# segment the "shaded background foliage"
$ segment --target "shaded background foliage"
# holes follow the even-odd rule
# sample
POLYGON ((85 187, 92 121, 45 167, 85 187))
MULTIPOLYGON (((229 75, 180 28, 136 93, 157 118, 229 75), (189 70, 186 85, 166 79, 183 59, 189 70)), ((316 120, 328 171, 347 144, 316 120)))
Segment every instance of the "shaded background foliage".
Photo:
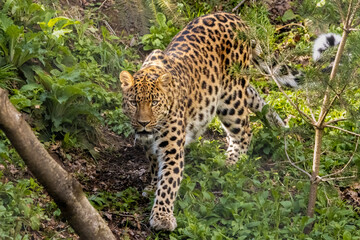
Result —
MULTIPOLYGON (((118 75, 121 70, 135 72, 148 52, 153 49, 166 47, 176 33, 189 21, 196 17, 217 11, 232 11, 240 1, 171 1, 167 0, 57 1, 3 0, 0 5, 0 86, 9 90, 11 101, 23 114, 53 156, 83 184, 91 202, 101 212, 115 234, 121 239, 339 239, 359 239, 360 223, 356 208, 358 199, 352 196, 359 188, 355 178, 347 181, 334 181, 321 186, 317 207, 317 217, 310 219, 304 215, 309 185, 304 177, 285 160, 282 136, 288 134, 288 150, 297 164, 307 170, 311 169, 312 130, 303 119, 296 117, 296 112, 272 83, 259 75, 253 76, 253 83, 281 116, 288 119, 289 130, 279 130, 264 127, 260 120, 262 115, 252 116, 253 139, 248 158, 244 158, 232 169, 224 168, 224 137, 219 121, 215 118, 205 136, 189 146, 185 175, 175 209, 179 227, 172 234, 152 232, 147 226, 151 203, 141 196, 141 189, 147 184, 146 161, 140 147, 133 144, 132 131, 126 117, 122 114, 118 75), (306 236, 301 232, 310 221, 315 223, 313 232, 306 236), (350 205, 344 199, 355 203, 350 205)), ((314 107, 317 103, 316 96, 321 94, 321 86, 309 84, 323 79, 322 65, 314 65, 310 58, 312 41, 320 32, 340 32, 339 15, 331 1, 315 1, 323 6, 314 7, 314 1, 303 1, 299 6, 290 0, 265 1, 264 5, 246 2, 235 10, 256 30, 252 35, 269 41, 265 50, 274 57, 288 62, 306 72, 309 85, 314 94, 309 98, 314 107)), ((1 132, 0 142, 0 239, 50 238, 55 239, 77 238, 61 216, 61 212, 27 171, 22 161, 1 132)), ((345 164, 352 153, 357 138, 343 135, 335 130, 328 130, 320 174, 333 172, 345 164)), ((357 131, 360 123, 355 116, 359 113, 359 89, 355 84, 329 118, 353 116, 353 121, 339 123, 341 128, 357 131)), ((344 57, 344 69, 339 78, 339 86, 354 69, 358 72, 359 33, 350 36, 348 52, 352 53, 351 59, 344 57)), ((301 91, 286 91, 302 107, 306 106, 307 92, 301 91)), ((357 171, 353 163, 346 174, 350 175, 357 171)), ((360 162, 357 153, 353 162, 360 162)), ((326 56, 330 59, 333 55, 329 52, 326 56)))

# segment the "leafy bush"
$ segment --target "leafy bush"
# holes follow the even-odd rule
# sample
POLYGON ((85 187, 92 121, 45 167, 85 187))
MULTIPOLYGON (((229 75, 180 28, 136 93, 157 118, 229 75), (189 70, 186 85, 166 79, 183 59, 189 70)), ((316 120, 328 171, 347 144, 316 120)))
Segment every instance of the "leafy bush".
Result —
POLYGON ((11 173, 11 165, 14 165, 23 169, 25 168, 25 165, 23 161, 17 153, 11 146, 10 142, 6 137, 4 133, 0 130, 0 167, 4 169, 0 169, 0 178, 2 175, 2 173, 7 173, 7 174, 11 173))
POLYGON ((110 111, 106 113, 105 112, 106 117, 106 121, 107 125, 111 128, 112 131, 120 135, 122 134, 126 137, 128 137, 132 132, 133 134, 133 129, 128 119, 123 113, 121 108, 117 108, 113 111, 110 111))
POLYGON ((147 35, 142 36, 141 40, 144 45, 144 50, 161 49, 165 49, 166 47, 179 30, 174 26, 172 21, 171 20, 167 21, 166 16, 162 13, 157 13, 156 20, 156 25, 151 26, 150 29, 150 34, 145 34, 147 35))
POLYGON ((32 179, 28 179, 19 180, 15 186, 12 182, 4 183, 0 182, 0 223, 1 221, 0 230, 0 238, 5 240, 9 239, 21 239, 28 238, 27 231, 31 229, 34 230, 39 230, 41 220, 46 218, 46 216, 42 209, 34 200, 39 196, 39 192, 43 189, 32 179))
POLYGON ((133 188, 129 188, 125 190, 120 192, 115 193, 103 192, 99 192, 88 197, 89 200, 96 209, 100 210, 107 209, 117 213, 124 212, 128 212, 133 211, 137 209, 137 202, 139 201, 140 197, 140 196, 137 190, 133 188))
POLYGON ((11 82, 15 82, 20 80, 16 77, 16 68, 11 65, 2 65, 4 66, 0 66, 0 87, 5 89, 10 88, 11 82))
POLYGON ((26 0, 9 1, 9 0, 4 3, 0 13, 0 62, 8 64, 0 66, 1 86, 9 88, 11 101, 18 109, 28 113, 34 118, 33 124, 42 135, 42 139, 48 140, 52 138, 62 139, 66 135, 85 139, 81 136, 87 136, 88 140, 92 139, 97 125, 104 122, 101 116, 105 111, 111 116, 114 109, 120 120, 111 119, 113 125, 117 124, 118 130, 122 128, 126 129, 129 127, 122 127, 125 118, 116 109, 121 103, 119 94, 113 94, 110 90, 118 87, 118 73, 123 70, 135 71, 138 67, 135 63, 139 57, 132 49, 124 46, 119 38, 110 34, 105 27, 101 29, 101 41, 98 40, 97 29, 92 26, 96 23, 89 20, 83 24, 76 20, 60 16, 54 18, 54 11, 48 11, 43 5, 26 0), (17 74, 22 78, 16 79, 17 74))
MULTIPOLYGON (((61 72, 54 70, 52 75, 45 74, 41 69, 35 68, 34 70, 37 75, 37 80, 41 83, 44 90, 45 90, 43 94, 41 94, 40 98, 45 107, 45 120, 50 120, 51 131, 52 133, 63 132, 63 133, 70 132, 75 132, 83 127, 85 131, 88 126, 83 124, 84 120, 89 123, 95 120, 100 121, 100 117, 96 110, 92 106, 91 102, 95 96, 98 97, 98 95, 102 93, 101 88, 97 85, 91 82, 78 82, 76 78, 66 78, 61 72)), ((94 130, 90 128, 89 131, 94 130)))

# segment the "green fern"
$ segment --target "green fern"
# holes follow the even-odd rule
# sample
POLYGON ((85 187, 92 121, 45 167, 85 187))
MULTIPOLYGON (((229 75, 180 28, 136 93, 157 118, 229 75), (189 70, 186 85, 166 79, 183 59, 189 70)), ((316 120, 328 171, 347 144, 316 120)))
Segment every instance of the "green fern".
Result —
POLYGON ((177 22, 179 15, 177 11, 176 12, 177 7, 177 4, 171 0, 146 0, 146 5, 151 9, 153 16, 154 19, 156 19, 159 11, 163 13, 170 19, 175 22, 177 22))
MULTIPOLYGON (((17 78, 16 69, 16 68, 11 65, 5 65, 0 67, 0 88, 8 88, 9 86, 10 81, 21 81, 17 78)), ((0 59, 1 61, 1 57, 0 59)))

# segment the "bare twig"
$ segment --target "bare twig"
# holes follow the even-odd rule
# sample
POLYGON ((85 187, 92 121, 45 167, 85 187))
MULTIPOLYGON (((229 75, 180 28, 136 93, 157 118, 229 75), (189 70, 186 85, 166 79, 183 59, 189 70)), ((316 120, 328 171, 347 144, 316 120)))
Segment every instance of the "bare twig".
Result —
POLYGON ((116 36, 116 33, 110 25, 105 19, 104 22, 108 29, 112 34, 116 36))
POLYGON ((317 121, 318 126, 321 126, 323 123, 329 111, 334 103, 336 99, 340 98, 342 94, 345 90, 348 84, 345 84, 341 90, 341 91, 337 93, 335 90, 333 90, 336 94, 333 98, 328 104, 327 106, 322 106, 326 109, 324 111, 323 107, 321 110, 322 114, 320 114, 318 122, 317 121))
POLYGON ((287 146, 286 135, 284 138, 284 143, 285 153, 287 158, 291 165, 295 167, 297 169, 305 174, 310 178, 311 178, 311 175, 307 172, 301 168, 296 165, 290 158, 287 151, 287 146))
POLYGON ((340 61, 340 59, 344 51, 346 40, 348 36, 349 32, 350 25, 352 20, 350 18, 355 16, 352 13, 352 0, 350 0, 349 5, 349 6, 345 20, 343 23, 344 27, 344 31, 342 35, 342 40, 339 45, 334 62, 332 70, 330 76, 328 86, 325 91, 325 93, 319 117, 319 121, 317 123, 320 125, 322 125, 325 118, 328 112, 328 107, 330 99, 330 84, 335 78, 338 68, 340 61))
POLYGON ((290 23, 279 27, 277 27, 275 31, 279 31, 279 30, 289 26, 297 26, 301 27, 305 29, 305 26, 302 25, 297 23, 290 23))
POLYGON ((319 127, 322 126, 323 122, 324 122, 325 118, 327 115, 333 104, 338 97, 338 95, 335 95, 328 105, 323 107, 325 107, 325 109, 319 117, 319 119, 317 123, 318 128, 319 127))
POLYGON ((105 2, 104 0, 98 9, 99 10, 102 8, 107 1, 108 0, 105 0, 105 2))
POLYGON ((237 6, 232 9, 232 12, 234 12, 247 0, 242 0, 237 6))
POLYGON ((360 134, 358 133, 353 132, 348 130, 343 129, 339 127, 327 124, 323 125, 326 127, 337 129, 339 130, 355 136, 360 137, 360 134))
POLYGON ((348 27, 350 27, 351 20, 349 19, 351 19, 352 5, 353 1, 351 0, 349 1, 349 5, 348 7, 346 19, 343 23, 345 31, 347 31, 348 27))
POLYGON ((352 13, 351 13, 349 21, 348 30, 352 27, 354 27, 350 24, 353 22, 357 12, 360 7, 360 1, 357 1, 356 4, 352 10, 351 8, 352 13))
POLYGON ((356 152, 358 148, 359 142, 359 138, 358 136, 355 148, 352 155, 349 160, 342 169, 339 170, 333 173, 323 176, 324 179, 325 177, 325 179, 335 175, 341 174, 348 166, 352 161, 354 156, 355 156, 356 152))
POLYGON ((348 118, 340 118, 338 119, 332 120, 327 122, 326 124, 330 124, 337 123, 337 122, 349 120, 348 118))
POLYGON ((357 19, 357 22, 356 20, 350 29, 350 31, 356 31, 360 30, 356 28, 360 23, 360 19, 357 19))
POLYGON ((335 181, 341 180, 350 179, 357 177, 355 176, 357 175, 352 175, 352 176, 339 177, 329 178, 321 178, 319 179, 323 182, 336 180, 335 181))

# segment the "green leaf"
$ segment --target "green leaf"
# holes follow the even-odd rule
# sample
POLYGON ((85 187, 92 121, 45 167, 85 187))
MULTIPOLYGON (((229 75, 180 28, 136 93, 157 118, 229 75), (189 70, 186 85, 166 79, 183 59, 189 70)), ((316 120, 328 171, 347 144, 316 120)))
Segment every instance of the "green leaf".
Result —
POLYGON ((271 149, 270 147, 265 147, 263 150, 264 153, 268 155, 270 153, 271 149))
POLYGON ((316 4, 316 7, 322 7, 326 4, 326 0, 318 0, 316 4))
POLYGON ((283 18, 281 18, 283 22, 287 22, 287 21, 295 19, 298 15, 294 14, 292 10, 290 9, 286 11, 282 17, 283 18))
POLYGON ((205 200, 210 200, 211 198, 211 197, 210 193, 209 193, 205 191, 203 191, 202 194, 205 200))
POLYGON ((48 27, 53 28, 56 23, 63 20, 71 21, 72 20, 66 17, 55 17, 57 18, 50 19, 48 23, 47 24, 48 27))
POLYGON ((13 20, 8 17, 6 17, 8 16, 2 13, 0 13, 0 24, 1 30, 2 28, 5 32, 9 26, 13 25, 13 20))
POLYGON ((349 231, 345 231, 343 234, 343 240, 351 240, 352 238, 351 233, 349 231))
POLYGON ((69 33, 73 31, 70 29, 59 29, 61 30, 57 30, 53 31, 52 35, 57 38, 59 38, 63 36, 67 33, 69 33))
POLYGON ((40 224, 40 220, 38 216, 35 215, 30 217, 31 228, 34 230, 39 230, 40 224))
POLYGON ((281 201, 280 203, 284 208, 288 209, 292 208, 292 202, 290 201, 281 201))
POLYGON ((28 91, 32 91, 36 89, 40 89, 44 88, 39 84, 35 83, 30 83, 32 84, 27 84, 22 87, 21 87, 20 91, 23 92, 28 91))
POLYGON ((160 26, 164 26, 165 25, 166 27, 166 16, 162 13, 158 13, 156 19, 157 17, 157 22, 160 26))

